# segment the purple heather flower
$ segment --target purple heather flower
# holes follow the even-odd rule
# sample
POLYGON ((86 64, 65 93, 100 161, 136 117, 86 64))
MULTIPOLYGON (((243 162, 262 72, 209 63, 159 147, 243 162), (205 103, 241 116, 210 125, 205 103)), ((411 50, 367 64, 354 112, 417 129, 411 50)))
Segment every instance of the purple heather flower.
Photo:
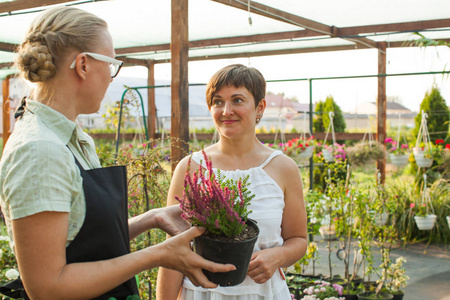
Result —
POLYGON ((343 286, 336 284, 334 284, 332 285, 334 289, 338 292, 339 296, 341 296, 343 292, 343 286))

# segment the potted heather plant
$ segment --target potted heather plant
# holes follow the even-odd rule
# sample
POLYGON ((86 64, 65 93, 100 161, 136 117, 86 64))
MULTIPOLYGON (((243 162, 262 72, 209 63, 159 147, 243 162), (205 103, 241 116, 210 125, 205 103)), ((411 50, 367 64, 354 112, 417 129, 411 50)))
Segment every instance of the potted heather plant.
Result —
POLYGON ((258 237, 259 231, 255 221, 248 218, 249 213, 248 206, 254 196, 248 189, 249 184, 248 177, 237 180, 227 179, 218 171, 217 175, 213 172, 212 163, 203 150, 203 154, 207 168, 201 168, 196 172, 190 174, 190 161, 185 175, 183 197, 175 197, 180 203, 183 218, 195 226, 206 227, 204 234, 194 239, 194 251, 206 259, 220 263, 235 265, 237 270, 225 273, 214 273, 204 270, 205 274, 209 280, 222 286, 233 286, 243 282, 246 276, 254 245, 258 237))

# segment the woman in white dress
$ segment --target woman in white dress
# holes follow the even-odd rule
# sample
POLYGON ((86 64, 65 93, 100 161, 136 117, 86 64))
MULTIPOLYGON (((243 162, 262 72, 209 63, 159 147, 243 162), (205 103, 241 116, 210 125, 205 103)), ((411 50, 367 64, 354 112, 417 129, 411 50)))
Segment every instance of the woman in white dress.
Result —
MULTIPOLYGON (((298 168, 295 162, 287 156, 264 145, 256 138, 255 127, 260 120, 266 107, 265 94, 266 83, 264 78, 258 70, 241 65, 230 65, 218 71, 209 81, 206 92, 207 104, 220 138, 218 142, 204 149, 207 155, 211 159, 215 173, 219 168, 226 177, 235 179, 249 175, 251 184, 249 188, 255 195, 249 207, 252 212, 249 217, 256 220, 260 230, 260 234, 254 248, 246 279, 237 286, 208 289, 197 287, 179 272, 167 269, 160 268, 157 285, 157 300, 178 300, 287 300, 291 299, 282 269, 291 265, 300 259, 305 253, 307 245, 307 234, 306 215, 303 197, 302 183, 298 168)), ((177 165, 173 176, 168 196, 168 206, 179 204, 175 197, 182 195, 184 178, 188 163, 188 156, 177 165)), ((207 167, 201 162, 202 156, 201 152, 197 152, 192 155, 191 173, 201 167, 207 167)))

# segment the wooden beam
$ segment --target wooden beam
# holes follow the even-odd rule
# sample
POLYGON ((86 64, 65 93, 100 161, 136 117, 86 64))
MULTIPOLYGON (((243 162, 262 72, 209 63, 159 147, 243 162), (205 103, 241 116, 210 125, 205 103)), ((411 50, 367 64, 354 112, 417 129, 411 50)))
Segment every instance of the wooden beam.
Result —
MULTIPOLYGON (((345 45, 343 46, 317 47, 307 48, 299 48, 279 50, 274 50, 254 52, 245 52, 229 54, 210 55, 206 56, 189 57, 189 61, 193 61, 212 60, 233 58, 246 57, 273 56, 272 55, 296 54, 303 53, 319 52, 338 51, 347 50, 362 49, 362 47, 355 45, 345 45)), ((168 63, 172 60, 168 59, 164 59, 160 60, 156 60, 155 63, 168 63)))
POLYGON ((396 23, 382 24, 361 26, 349 27, 344 27, 339 29, 339 33, 343 36, 352 36, 360 34, 374 33, 397 32, 409 32, 422 31, 427 29, 446 28, 450 27, 450 19, 439 19, 437 20, 429 20, 410 22, 396 23))
MULTIPOLYGON (((386 138, 386 76, 379 76, 377 80, 378 82, 377 112, 377 141, 383 145, 386 138)), ((386 74, 386 56, 387 42, 379 42, 378 61, 378 74, 386 74)), ((377 170, 381 175, 380 179, 380 183, 385 184, 385 176, 386 158, 384 157, 381 159, 377 160, 377 170)))
POLYGON ((172 18, 171 41, 171 57, 172 73, 171 96, 171 141, 171 158, 172 172, 177 164, 189 151, 189 119, 189 100, 188 93, 189 89, 188 82, 188 52, 189 48, 188 29, 188 0, 171 0, 172 18))
POLYGON ((13 52, 16 50, 19 45, 18 44, 14 44, 2 42, 0 42, 0 51, 13 52))
MULTIPOLYGON (((147 88, 148 98, 148 112, 147 125, 149 137, 150 139, 155 140, 156 138, 157 114, 156 110, 155 97, 155 88, 147 88)), ((147 63, 148 72, 147 85, 150 86, 155 86, 155 74, 154 70, 155 64, 153 60, 149 60, 147 63)))
POLYGON ((73 2, 73 0, 72 1, 64 0, 16 0, 14 1, 9 1, 0 3, 0 13, 10 12, 27 9, 45 6, 63 3, 69 2, 73 2))
POLYGON ((11 68, 13 67, 14 63, 9 63, 9 62, 7 63, 0 63, 0 69, 11 68))
MULTIPOLYGON (((250 12, 273 19, 279 21, 298 26, 324 35, 335 36, 339 36, 339 28, 333 26, 329 26, 325 24, 318 22, 296 15, 256 2, 250 1, 250 12)), ((228 0, 212 0, 217 2, 237 8, 243 10, 248 10, 248 7, 246 3, 228 0)), ((360 44, 367 47, 377 48, 375 41, 370 40, 363 37, 357 38, 348 39, 356 44, 360 44)))
POLYGON ((3 80, 2 85, 3 103, 2 110, 3 136, 2 134, 3 142, 3 150, 5 147, 5 145, 11 133, 10 132, 10 113, 9 88, 11 75, 9 75, 3 80))
POLYGON ((116 58, 124 62, 124 66, 147 66, 147 60, 141 59, 128 58, 124 56, 119 56, 116 58))

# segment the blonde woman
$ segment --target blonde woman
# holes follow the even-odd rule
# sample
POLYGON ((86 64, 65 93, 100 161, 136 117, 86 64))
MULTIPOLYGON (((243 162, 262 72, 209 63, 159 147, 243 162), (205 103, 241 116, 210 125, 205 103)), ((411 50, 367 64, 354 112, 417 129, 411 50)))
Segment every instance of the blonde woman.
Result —
POLYGON ((36 84, 36 88, 30 97, 23 100, 16 114, 18 119, 13 133, 5 146, 0 165, 0 200, 7 227, 17 258, 21 279, 10 284, 9 288, 16 291, 15 297, 22 297, 26 299, 120 299, 135 298, 138 293, 134 276, 144 270, 160 266, 178 270, 190 278, 194 284, 206 287, 216 287, 202 274, 202 268, 218 271, 231 271, 235 266, 216 264, 205 260, 191 251, 189 242, 204 231, 198 228, 190 228, 180 217, 180 210, 176 207, 153 210, 127 221, 127 204, 126 171, 124 166, 101 168, 93 141, 74 121, 79 114, 89 114, 98 111, 107 88, 122 66, 122 62, 115 59, 113 43, 104 20, 77 8, 58 7, 44 12, 34 20, 17 54, 16 65, 24 78, 36 84), (129 248, 129 240, 149 229, 156 227, 177 236, 163 243, 132 253, 129 248))
MULTIPOLYGON (((160 268, 157 285, 157 300, 164 300, 291 300, 290 294, 284 278, 282 268, 290 266, 301 258, 306 251, 307 241, 306 216, 302 188, 302 183, 298 168, 294 161, 280 152, 267 147, 258 140, 255 133, 255 126, 261 120, 266 106, 265 97, 266 80, 258 70, 241 65, 230 65, 218 71, 209 81, 206 91, 207 104, 216 128, 220 136, 220 140, 204 150, 212 162, 215 172, 220 169, 221 174, 234 179, 248 176, 251 183, 249 188, 255 195, 249 207, 252 212, 249 217, 256 220, 260 230, 260 234, 254 248, 247 276, 243 283, 230 287, 219 287, 215 290, 198 287, 188 278, 176 271, 160 268)), ((177 166, 173 176, 168 196, 168 205, 178 205, 175 196, 181 196, 183 192, 183 182, 189 158, 184 158, 177 166)), ((192 155, 191 173, 200 168, 205 168, 201 152, 197 152, 192 155)))

